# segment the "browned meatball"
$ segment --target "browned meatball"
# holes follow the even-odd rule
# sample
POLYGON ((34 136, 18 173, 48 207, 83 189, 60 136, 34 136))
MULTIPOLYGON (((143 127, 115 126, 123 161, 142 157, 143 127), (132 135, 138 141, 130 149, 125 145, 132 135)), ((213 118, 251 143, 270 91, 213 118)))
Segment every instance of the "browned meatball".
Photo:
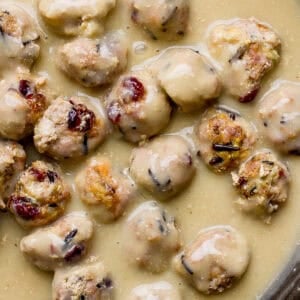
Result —
POLYGON ((223 173, 231 170, 237 167, 245 159, 250 155, 250 151, 256 141, 256 133, 254 127, 243 118, 235 111, 223 106, 220 106, 215 109, 209 110, 203 117, 200 123, 196 125, 195 130, 196 139, 201 156, 205 163, 214 171, 218 173, 223 173))
POLYGON ((186 33, 189 19, 189 0, 154 0, 150 1, 146 0, 128 0, 129 2, 131 13, 131 19, 148 33, 152 39, 176 40, 182 37, 186 33))
POLYGON ((62 215, 70 198, 70 194, 69 189, 59 172, 58 168, 48 163, 41 161, 35 161, 22 173, 18 181, 14 192, 9 199, 7 206, 8 208, 15 217, 18 223, 24 227, 36 227, 45 225, 57 219, 61 215, 62 215))
POLYGON ((166 95, 160 87, 154 75, 149 70, 143 69, 144 70, 133 71, 121 77, 114 87, 107 100, 106 104, 108 117, 112 123, 116 125, 127 141, 135 143, 152 136, 156 135, 166 127, 170 120, 171 112, 171 108, 166 95))
POLYGON ((40 51, 40 47, 37 43, 40 37, 37 25, 29 14, 23 9, 9 2, 1 1, 0 8, 0 60, 0 66, 1 72, 7 68, 14 71, 18 65, 30 68, 37 59, 40 51))
POLYGON ((287 201, 289 188, 290 176, 289 172, 286 166, 281 162, 277 158, 271 151, 265 150, 256 153, 240 166, 238 172, 232 173, 233 184, 236 188, 240 196, 236 204, 244 211, 261 218, 268 223, 271 221, 272 214, 279 210, 283 204, 287 201))
POLYGON ((183 250, 176 258, 174 262, 175 270, 199 291, 205 294, 221 293, 230 287, 245 273, 250 260, 250 251, 246 240, 239 232, 230 226, 216 226, 202 230, 196 239, 183 250))
POLYGON ((179 233, 176 227, 174 218, 170 215, 154 201, 149 201, 142 204, 137 208, 133 212, 128 218, 126 223, 125 223, 123 235, 123 244, 127 259, 138 266, 152 272, 159 273, 166 269, 169 264, 170 259, 179 249, 181 245, 179 237, 179 233))
POLYGON ((34 126, 46 109, 50 102, 51 95, 49 93, 46 84, 46 80, 43 78, 36 77, 28 73, 19 73, 13 77, 9 77, 0 82, 0 136, 7 139, 18 140, 22 139, 32 134, 34 126))
POLYGON ((22 239, 20 243, 20 250, 28 257, 30 261, 38 267, 44 270, 54 270, 59 267, 76 262, 86 254, 89 240, 91 239, 93 232, 93 223, 85 212, 73 212, 59 219, 51 225, 37 230, 22 239))
POLYGON ((55 300, 113 300, 113 282, 110 274, 106 270, 102 262, 92 259, 85 263, 66 268, 63 268, 56 270, 52 285, 52 299, 55 300))
POLYGON ((128 204, 132 199, 134 191, 134 183, 111 164, 113 163, 106 157, 97 157, 99 158, 94 158, 87 164, 86 168, 81 171, 76 178, 76 185, 81 199, 93 216, 99 221, 104 223, 113 221, 122 216, 128 204))
POLYGON ((273 69, 280 59, 280 55, 281 41, 277 34, 270 25, 261 22, 253 18, 248 19, 236 19, 217 23, 211 29, 208 36, 208 43, 209 51, 213 56, 221 65, 221 73, 223 82, 229 93, 238 98, 240 102, 248 102, 253 100, 256 96, 260 88, 262 80, 268 71, 273 69))
POLYGON ((58 68, 63 71, 66 75, 75 80, 82 85, 86 87, 93 87, 102 86, 111 83, 117 75, 121 73, 125 68, 127 64, 127 56, 128 48, 125 34, 121 31, 116 31, 118 32, 109 33, 100 40, 84 38, 78 38, 66 44, 59 48, 56 59, 58 68))
POLYGON ((53 158, 59 160, 83 156, 95 149, 98 145, 102 143, 105 138, 108 131, 106 120, 104 116, 98 111, 86 97, 73 96, 69 98, 58 98, 50 105, 35 127, 34 132, 34 142, 37 149, 40 153, 44 153, 53 158))
POLYGON ((24 169, 26 158, 26 154, 22 146, 15 142, 0 140, 0 209, 5 209, 5 204, 10 195, 14 191, 15 184, 19 175, 24 169))
POLYGON ((65 0, 39 0, 38 8, 41 15, 47 24, 51 26, 56 32, 63 34, 72 36, 77 35, 93 36, 102 34, 104 30, 102 22, 107 15, 115 6, 116 0, 65 0))

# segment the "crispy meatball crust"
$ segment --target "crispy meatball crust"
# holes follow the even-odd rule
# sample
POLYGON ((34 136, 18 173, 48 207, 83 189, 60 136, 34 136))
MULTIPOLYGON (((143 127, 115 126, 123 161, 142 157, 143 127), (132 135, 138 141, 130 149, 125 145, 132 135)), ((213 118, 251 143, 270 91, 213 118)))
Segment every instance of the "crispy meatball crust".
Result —
POLYGON ((138 286, 133 289, 127 300, 154 300, 152 299, 159 300, 181 300, 182 298, 180 294, 176 288, 171 284, 169 282, 163 281, 153 283, 149 284, 143 284, 138 286))
POLYGON ((216 173, 223 173, 234 169, 245 159, 249 156, 251 150, 257 139, 254 127, 243 118, 235 111, 223 106, 219 106, 206 112, 201 121, 195 128, 195 136, 200 154, 205 163, 216 173))
POLYGON ((111 276, 106 270, 102 262, 96 260, 92 260, 81 264, 66 268, 57 269, 55 273, 52 285, 52 300, 90 300, 113 300, 113 290, 114 288, 111 276))
POLYGON ((250 257, 250 253, 248 245, 245 239, 240 233, 230 226, 216 226, 202 230, 196 239, 183 250, 174 260, 174 266, 175 270, 200 292, 206 294, 216 294, 221 293, 232 286, 245 272, 249 263, 250 257))
POLYGON ((282 205, 287 201, 289 188, 290 174, 286 166, 281 162, 277 158, 271 151, 263 150, 255 154, 242 164, 237 172, 232 173, 233 184, 240 196, 237 202, 237 204, 241 210, 249 213, 261 218, 268 223, 270 222, 272 214, 279 210, 282 205))
POLYGON ((52 97, 47 86, 45 78, 40 77, 36 77, 28 73, 22 73, 17 74, 2 81, 0 81, 0 116, 1 114, 0 123, 0 136, 7 139, 16 140, 20 140, 32 134, 34 126, 40 118, 50 103, 52 97))
POLYGON ((284 153, 289 154, 300 155, 300 84, 296 82, 284 81, 278 81, 273 87, 262 99, 259 104, 259 116, 263 129, 264 134, 275 147, 284 153))
POLYGON ((128 48, 125 34, 121 31, 117 31, 108 34, 100 40, 98 39, 78 38, 65 44, 58 49, 56 59, 57 65, 59 69, 72 79, 76 81, 85 87, 98 87, 112 83, 115 77, 125 69, 127 65, 127 56, 128 48))
POLYGON ((159 83, 166 92, 172 101, 173 101, 180 107, 183 112, 193 112, 202 108, 211 103, 215 99, 219 97, 222 89, 222 85, 216 70, 208 61, 206 57, 192 49, 173 47, 168 49, 154 62, 153 67, 157 74, 159 83))
POLYGON ((73 36, 79 35, 90 36, 94 36, 102 34, 104 30, 103 25, 104 19, 115 6, 116 2, 115 0, 75 0, 77 1, 69 0, 39 0, 38 7, 40 13, 46 23, 50 26, 58 33, 73 36))
POLYGON ((160 87, 154 75, 149 70, 141 69, 126 74, 119 79, 109 96, 106 102, 107 115, 111 122, 116 125, 126 140, 136 143, 158 134, 168 125, 171 115, 171 108, 166 95, 160 87))
POLYGON ((177 40, 183 36, 184 36, 187 30, 189 18, 189 0, 176 0, 172 1, 166 0, 154 0, 150 1, 144 0, 129 0, 131 19, 148 33, 151 38, 155 40, 159 39, 168 41, 177 40))
POLYGON ((93 231, 93 223, 85 212, 73 212, 59 219, 54 223, 49 226, 35 231, 21 240, 20 244, 20 248, 22 252, 33 264, 42 269, 47 271, 54 270, 59 267, 76 262, 82 258, 86 253, 89 241, 92 237, 93 231))
POLYGON ((133 150, 131 158, 130 174, 137 183, 155 195, 163 199, 172 197, 181 192, 185 188, 187 188, 195 174, 195 170, 193 154, 190 146, 186 140, 180 136, 167 135, 156 138, 147 144, 133 150))
POLYGON ((58 98, 51 104, 37 124, 34 130, 34 143, 38 151, 51 157, 58 160, 79 157, 86 155, 93 150, 104 141, 108 131, 106 120, 101 114, 90 102, 86 97, 73 96, 69 98, 58 98))
POLYGON ((7 206, 10 211, 15 217, 17 222, 24 227, 36 227, 48 224, 57 219, 64 211, 67 204, 70 199, 70 195, 69 188, 64 181, 57 167, 54 167, 52 164, 41 161, 35 161, 22 173, 18 181, 14 192, 9 199, 7 206))
POLYGON ((222 69, 221 72, 223 82, 229 93, 238 98, 240 102, 250 102, 255 98, 261 86, 262 80, 267 73, 273 69, 280 59, 281 40, 277 34, 270 25, 261 22, 253 18, 248 19, 236 19, 220 22, 211 27, 208 34, 208 47, 211 54, 220 64, 222 69))
POLYGON ((122 216, 128 204, 132 199, 134 192, 134 186, 133 182, 118 170, 112 166, 111 161, 105 157, 98 157, 90 160, 85 169, 80 172, 76 178, 76 184, 79 195, 82 201, 91 212, 91 213, 98 221, 106 223, 111 222, 122 216))
POLYGON ((0 209, 4 209, 7 201, 10 195, 13 191, 18 177, 20 173, 24 170, 26 158, 26 154, 22 146, 15 142, 3 140, 0 140, 0 209))
POLYGON ((30 15, 25 10, 18 6, 8 2, 0 3, 0 29, 1 33, 0 38, 0 66, 1 72, 6 69, 14 71, 16 67, 20 65, 26 68, 30 68, 39 56, 40 51, 40 47, 37 42, 40 38, 40 34, 37 25, 30 15))
POLYGON ((133 212, 128 218, 124 227, 123 238, 123 244, 127 259, 132 263, 148 271, 155 273, 161 272, 167 268, 169 263, 170 257, 177 252, 181 245, 178 230, 175 225, 175 220, 154 201, 149 201, 142 204, 137 208, 133 212))

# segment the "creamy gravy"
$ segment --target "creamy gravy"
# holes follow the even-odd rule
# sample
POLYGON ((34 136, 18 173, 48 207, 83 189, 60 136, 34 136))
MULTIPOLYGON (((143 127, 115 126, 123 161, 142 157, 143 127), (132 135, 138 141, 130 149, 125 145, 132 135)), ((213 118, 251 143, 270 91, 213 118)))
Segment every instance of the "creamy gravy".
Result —
MULTIPOLYGON (((241 231, 248 238, 252 252, 252 260, 248 271, 239 284, 222 295, 206 297, 212 299, 253 299, 261 294, 274 277, 279 273, 291 254, 299 238, 300 187, 297 182, 300 171, 300 159, 296 157, 283 157, 289 163, 293 180, 289 201, 282 211, 275 216, 271 225, 267 225, 242 214, 234 207, 233 200, 237 197, 231 185, 230 175, 219 176, 212 173, 199 160, 197 175, 190 188, 178 197, 164 204, 168 211, 176 216, 184 243, 191 241, 201 228, 221 224, 232 225, 241 231)), ((300 30, 300 3, 295 0, 255 0, 251 1, 225 0, 191 0, 191 21, 188 35, 177 43, 181 45, 198 44, 203 41, 208 26, 216 20, 238 17, 244 18, 253 16, 272 25, 277 30, 283 41, 282 59, 280 65, 265 81, 259 97, 268 89, 275 79, 300 80, 300 30)), ((0 299, 20 299, 43 300, 51 299, 51 283, 53 274, 40 271, 25 260, 19 249, 19 241, 25 233, 8 214, 1 214, 0 231, 0 299)), ((115 286, 116 299, 125 299, 132 288, 140 284, 162 280, 166 280, 180 288, 184 299, 207 299, 191 288, 172 271, 157 275, 152 275, 128 265, 121 246, 121 228, 126 216, 114 224, 97 226, 90 254, 101 258, 113 275, 115 286)), ((130 22, 129 17, 125 10, 125 0, 119 0, 117 7, 108 19, 107 30, 122 28, 126 31, 131 46, 129 67, 157 54, 171 43, 152 41, 130 22), (141 51, 142 40, 146 43, 146 51, 141 51), (138 46, 138 51, 134 51, 134 46, 138 46)), ((49 76, 50 85, 55 88, 58 94, 71 95, 81 93, 102 98, 104 91, 84 89, 69 80, 57 70, 53 62, 53 53, 55 46, 63 43, 64 39, 52 34, 42 25, 43 30, 48 38, 42 40, 42 55, 34 70, 49 76)), ((132 147, 116 134, 109 137, 104 145, 99 148, 98 152, 110 155, 115 163, 126 167, 132 147)), ((84 164, 84 160, 69 162, 63 165, 66 177, 73 186, 73 200, 69 208, 70 211, 83 208, 74 189, 73 178, 84 164)), ((192 126, 200 115, 186 115, 177 113, 166 131, 175 132, 192 126)), ((247 118, 255 122, 256 103, 241 105, 225 96, 220 101, 237 109, 247 118)), ((36 16, 36 0, 13 1, 25 6, 36 16)), ((150 197, 144 193, 133 205, 150 197)), ((268 146, 261 137, 256 147, 268 146)), ((35 151, 30 150, 31 158, 36 157, 35 151)))

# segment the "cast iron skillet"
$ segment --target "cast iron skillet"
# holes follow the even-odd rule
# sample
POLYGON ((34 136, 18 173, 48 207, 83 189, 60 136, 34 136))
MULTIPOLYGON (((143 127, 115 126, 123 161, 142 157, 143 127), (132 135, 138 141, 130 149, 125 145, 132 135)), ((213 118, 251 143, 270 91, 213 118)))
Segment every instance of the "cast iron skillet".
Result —
POLYGON ((300 244, 296 250, 290 261, 281 274, 274 281, 263 295, 263 296, 259 297, 260 300, 300 300, 300 244))

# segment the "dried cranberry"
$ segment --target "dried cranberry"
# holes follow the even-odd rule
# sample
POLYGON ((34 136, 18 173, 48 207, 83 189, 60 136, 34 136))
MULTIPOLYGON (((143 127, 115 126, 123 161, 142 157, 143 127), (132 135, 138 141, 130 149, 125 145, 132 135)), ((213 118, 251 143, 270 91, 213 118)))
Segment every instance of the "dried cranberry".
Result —
POLYGON ((22 95, 23 97, 28 98, 34 95, 35 94, 35 90, 31 83, 27 80, 20 80, 19 83, 19 91, 22 95))
POLYGON ((122 110, 119 103, 118 102, 114 102, 110 104, 107 109, 107 114, 110 121, 114 124, 118 124, 120 122, 122 115, 122 110))
POLYGON ((82 104, 74 104, 71 100, 70 103, 74 105, 73 106, 69 112, 68 117, 68 127, 70 130, 82 132, 86 132, 90 130, 93 126, 95 121, 95 114, 84 105, 82 104))
POLYGON ((75 260, 79 258, 83 253, 85 249, 86 248, 82 245, 74 245, 67 253, 64 257, 65 261, 70 262, 75 260))
POLYGON ((45 180, 47 175, 46 172, 32 167, 32 168, 29 169, 29 172, 34 176, 37 181, 42 182, 45 180))
POLYGON ((32 202, 30 198, 18 196, 12 196, 10 200, 10 202, 9 206, 13 208, 17 215, 21 217, 26 220, 31 220, 38 216, 40 212, 39 208, 35 205, 32 202))
POLYGON ((131 100, 135 102, 139 101, 144 97, 145 93, 145 89, 143 83, 139 81, 136 77, 128 77, 123 80, 123 87, 129 90, 131 100))
POLYGON ((239 100, 242 103, 247 103, 253 101, 256 97, 260 89, 261 88, 257 88, 249 92, 244 96, 240 97, 239 100))

